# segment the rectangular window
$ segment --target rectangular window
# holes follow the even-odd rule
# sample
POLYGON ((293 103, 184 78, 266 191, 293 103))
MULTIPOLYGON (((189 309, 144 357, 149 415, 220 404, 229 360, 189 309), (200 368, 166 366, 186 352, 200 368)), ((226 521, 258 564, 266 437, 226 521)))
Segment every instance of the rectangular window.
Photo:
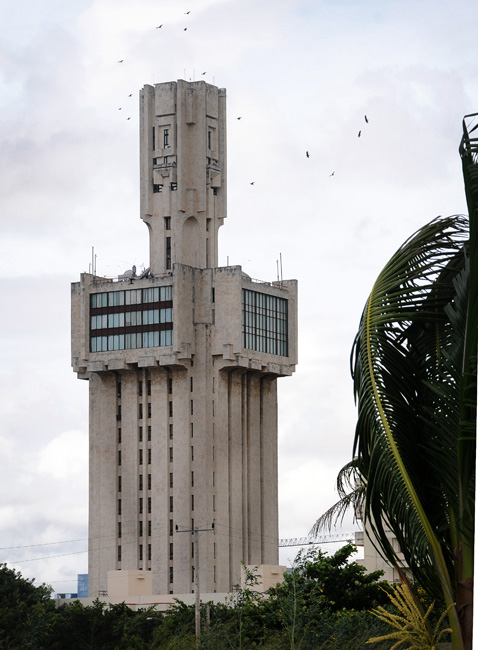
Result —
POLYGON ((119 380, 117 383, 117 396, 120 400, 121 396, 121 392, 122 388, 121 383, 119 380))
POLYGON ((148 511, 147 509, 148 514, 151 514, 152 508, 152 501, 151 497, 148 497, 148 511))
POLYGON ((165 230, 171 230, 171 217, 164 217, 164 222, 165 230))
POLYGON ((151 404, 152 403, 148 402, 147 408, 148 416, 146 417, 151 418, 152 411, 151 408, 151 404))
POLYGON ((173 544, 172 541, 169 545, 169 559, 172 560, 173 560, 173 555, 174 553, 173 548, 173 544))
POLYGON ((190 427, 191 433, 191 438, 194 437, 194 423, 191 423, 190 427))
POLYGON ((117 556, 118 562, 121 562, 121 546, 118 546, 117 552, 117 556))
POLYGON ((117 415, 116 417, 117 421, 121 421, 121 405, 118 405, 117 408, 117 415))
POLYGON ((169 377, 168 380, 168 394, 172 394, 173 390, 173 381, 172 377, 169 377))
POLYGON ((150 490, 151 490, 152 481, 151 476, 151 474, 148 474, 148 485, 147 489, 150 490))
POLYGON ((143 535, 143 522, 141 519, 139 522, 139 537, 142 537, 143 535))
POLYGON ((169 401, 169 417, 173 417, 173 402, 171 401, 169 401))
POLYGON ((194 495, 191 495, 191 511, 194 511, 194 495))
POLYGON ((155 129, 155 128, 153 125, 152 130, 152 150, 154 151, 156 148, 155 129))
POLYGON ((139 449, 139 465, 142 465, 143 463, 143 449, 139 449))
POLYGON ((170 513, 173 512, 173 496, 170 496, 169 500, 170 502, 170 513))
POLYGON ((193 404, 193 400, 190 400, 190 414, 193 415, 194 411, 193 404))
POLYGON ((117 536, 119 538, 121 538, 122 534, 121 527, 121 522, 118 522, 117 531, 118 529, 117 536))
POLYGON ((141 419, 143 418, 143 406, 141 403, 137 406, 139 407, 138 418, 141 419))
POLYGON ((163 188, 163 185, 161 184, 154 184, 153 182, 153 193, 161 193, 163 188))
POLYGON ((139 560, 142 561, 143 559, 143 546, 141 543, 139 546, 139 560))
POLYGON ((139 490, 142 491, 143 489, 143 476, 141 473, 139 476, 139 490))
POLYGON ((168 147, 169 145, 169 129, 166 129, 165 127, 163 134, 163 145, 164 147, 168 147))
POLYGON ((169 487, 172 488, 173 488, 173 473, 169 473, 169 487))
POLYGON ((194 542, 192 542, 191 545, 191 558, 194 558, 194 542))
POLYGON ((173 566, 169 567, 169 582, 172 583, 173 583, 173 566))
POLYGON ((121 444, 122 438, 122 433, 121 428, 119 428, 117 433, 118 443, 119 444, 121 444))
POLYGON ((191 471, 191 487, 194 487, 194 473, 195 472, 191 471))
POLYGON ((147 382, 147 395, 150 396, 151 396, 152 384, 151 380, 149 379, 147 382))
POLYGON ((213 511, 214 513, 216 509, 216 505, 215 496, 214 494, 212 498, 213 500, 213 511))
POLYGON ((193 392, 193 377, 190 377, 190 392, 193 392))
POLYGON ((148 533, 147 533, 149 537, 151 536, 152 532, 152 524, 151 520, 148 520, 148 533))
MULTIPOLYGON (((138 395, 141 396, 143 395, 143 384, 142 380, 139 380, 138 385, 138 395)), ((132 312, 135 313, 137 312, 132 312)))
POLYGON ((147 440, 150 441, 151 441, 151 426, 148 426, 148 431, 147 440))
POLYGON ((139 499, 139 514, 142 514, 143 512, 143 499, 141 496, 139 499))
POLYGON ((172 536, 173 534, 173 529, 174 529, 173 525, 173 521, 171 518, 169 521, 169 535, 172 536))
POLYGON ((118 466, 121 466, 122 462, 121 450, 118 450, 118 466))
POLYGON ((191 569, 191 582, 195 583, 194 582, 195 578, 194 566, 192 566, 191 569))
POLYGON ((148 448, 148 462, 149 466, 151 464, 152 452, 151 448, 148 448))
POLYGON ((170 424, 169 427, 169 438, 172 439, 173 439, 173 424, 170 424))
POLYGON ((121 515, 121 499, 118 499, 118 515, 121 515))
POLYGON ((151 544, 148 544, 148 561, 151 561, 152 552, 151 548, 152 550, 151 544))
POLYGON ((191 461, 194 461, 194 446, 191 446, 191 461))
POLYGON ((138 432, 138 436, 139 442, 142 442, 143 440, 143 427, 141 426, 139 426, 138 432))
POLYGON ((242 344, 244 348, 281 356, 288 356, 288 300, 250 290, 242 289, 242 344))
POLYGON ((173 447, 170 447, 169 450, 169 459, 171 463, 173 460, 173 447))
POLYGON ((171 269, 171 237, 166 237, 165 248, 166 256, 165 254, 166 260, 166 269, 171 269))
POLYGON ((214 488, 215 486, 215 473, 213 470, 212 475, 212 484, 214 488))
POLYGON ((119 476, 118 477, 118 492, 121 492, 122 490, 122 479, 121 475, 119 476))

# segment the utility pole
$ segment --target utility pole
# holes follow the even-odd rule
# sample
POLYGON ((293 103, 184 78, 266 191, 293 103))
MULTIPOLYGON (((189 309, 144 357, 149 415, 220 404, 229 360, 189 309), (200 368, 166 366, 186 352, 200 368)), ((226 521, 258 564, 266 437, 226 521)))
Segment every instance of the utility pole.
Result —
POLYGON ((193 567, 194 568, 195 596, 195 626, 196 648, 199 648, 200 644, 200 635, 201 631, 200 626, 200 584, 199 569, 200 565, 199 552, 199 532, 215 532, 215 524, 213 522, 210 528, 202 529, 198 527, 180 530, 176 523, 175 529, 177 533, 180 532, 191 533, 194 537, 193 541, 194 545, 194 557, 195 563, 193 567))

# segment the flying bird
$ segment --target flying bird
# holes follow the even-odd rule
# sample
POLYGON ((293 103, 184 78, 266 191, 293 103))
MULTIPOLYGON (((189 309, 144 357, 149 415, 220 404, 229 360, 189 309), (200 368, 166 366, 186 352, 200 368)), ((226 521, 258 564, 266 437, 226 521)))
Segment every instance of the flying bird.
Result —
POLYGON ((369 122, 367 115, 364 115, 365 122, 368 124, 369 122))
POLYGON ((360 139, 361 135, 361 129, 358 133, 358 136, 360 139))
POLYGON ((185 15, 187 15, 191 13, 192 12, 189 11, 185 12, 185 15))
POLYGON ((328 176, 331 177, 335 175, 335 171, 334 171, 328 176))
POLYGON ((123 60, 119 60, 118 63, 122 63, 125 61, 123 60))
POLYGON ((308 151, 306 151, 306 157, 309 158, 310 158, 310 155, 308 151))
POLYGON ((156 26, 156 29, 158 29, 162 28, 163 25, 162 24, 158 26, 156 26))
POLYGON ((237 120, 241 120, 243 118, 241 117, 237 117, 237 120))
POLYGON ((122 107, 121 107, 117 110, 122 110, 122 107))
POLYGON ((128 117, 127 120, 130 120, 132 118, 128 117))
POLYGON ((200 73, 203 75, 207 74, 206 73, 206 70, 205 72, 200 73))
POLYGON ((250 182, 251 185, 254 185, 256 183, 254 182, 250 182))
POLYGON ((132 93, 128 95, 128 97, 132 97, 132 93))
POLYGON ((187 27, 186 29, 185 27, 183 31, 187 31, 187 27))

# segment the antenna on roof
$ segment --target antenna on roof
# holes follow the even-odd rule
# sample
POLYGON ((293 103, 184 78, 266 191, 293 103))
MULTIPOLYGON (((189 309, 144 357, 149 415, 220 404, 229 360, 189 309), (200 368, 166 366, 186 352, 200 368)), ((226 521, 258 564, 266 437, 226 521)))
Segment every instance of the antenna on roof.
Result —
POLYGON ((280 280, 282 283, 283 279, 282 262, 282 255, 280 252, 280 280))

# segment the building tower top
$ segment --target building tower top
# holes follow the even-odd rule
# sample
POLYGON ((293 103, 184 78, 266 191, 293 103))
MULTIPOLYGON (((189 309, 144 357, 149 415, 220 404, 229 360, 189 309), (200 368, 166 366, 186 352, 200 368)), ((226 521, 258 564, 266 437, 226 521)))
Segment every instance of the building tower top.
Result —
POLYGON ((179 80, 152 86, 146 84, 140 93, 140 151, 141 217, 148 226, 150 239, 150 270, 155 276, 171 272, 174 262, 198 268, 213 268, 218 266, 218 230, 226 216, 226 91, 203 81, 189 82, 179 80))

